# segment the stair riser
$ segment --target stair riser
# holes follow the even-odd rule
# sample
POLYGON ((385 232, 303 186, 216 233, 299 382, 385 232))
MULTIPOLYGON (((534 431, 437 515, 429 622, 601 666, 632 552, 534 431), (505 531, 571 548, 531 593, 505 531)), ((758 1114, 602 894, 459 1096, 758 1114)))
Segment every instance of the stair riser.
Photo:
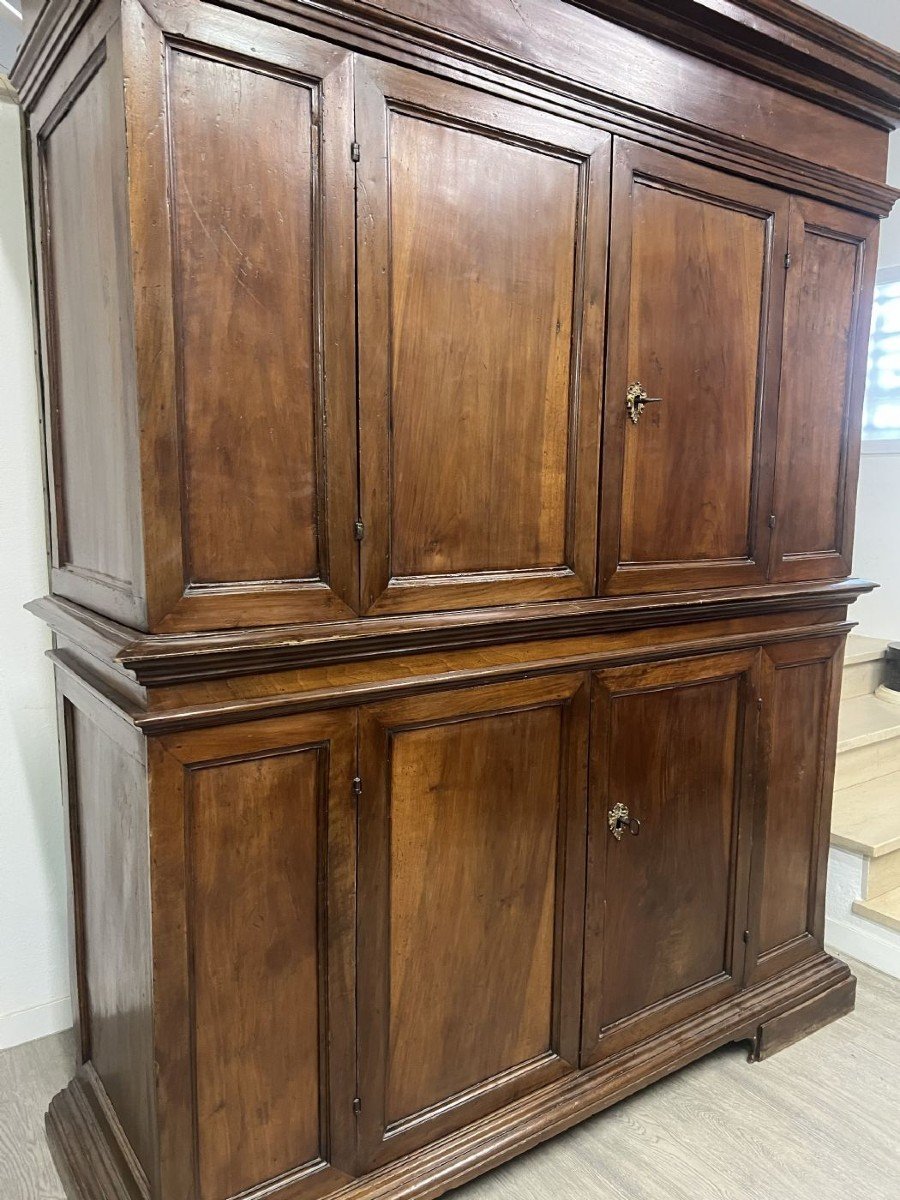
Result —
POLYGON ((881 896, 888 892, 900 887, 900 849, 876 858, 867 859, 863 876, 862 899, 869 900, 881 896))
POLYGON ((874 693, 877 686, 882 682, 884 671, 884 658, 845 666, 842 677, 841 698, 846 699, 874 693))
POLYGON ((840 752, 837 757, 834 790, 851 786, 890 774, 895 771, 900 771, 900 737, 894 737, 886 740, 840 752))

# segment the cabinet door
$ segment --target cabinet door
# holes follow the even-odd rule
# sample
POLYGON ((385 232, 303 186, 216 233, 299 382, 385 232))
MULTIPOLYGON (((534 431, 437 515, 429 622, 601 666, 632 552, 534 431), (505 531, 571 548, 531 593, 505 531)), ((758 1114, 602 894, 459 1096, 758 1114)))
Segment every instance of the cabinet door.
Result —
POLYGON ((772 444, 783 294, 788 199, 766 188, 626 142, 617 142, 614 156, 610 274, 610 321, 604 414, 604 451, 600 578, 602 592, 620 594, 750 583, 766 578, 772 487, 772 444), (640 386, 648 396, 647 405, 628 414, 629 388, 640 386))
POLYGON ((126 76, 134 80, 128 90, 139 383, 143 426, 145 515, 151 619, 156 629, 173 630, 259 625, 351 615, 357 599, 355 342, 351 55, 338 47, 204 3, 158 6, 162 29, 136 4, 126 5, 126 76))
POLYGON ((610 138, 600 131, 439 80, 375 62, 359 63, 355 74, 358 163, 359 319, 363 610, 382 613, 592 595, 595 581, 599 420, 610 138))
POLYGON ((790 247, 791 265, 787 279, 779 409, 773 559, 773 576, 781 581, 841 577, 850 574, 861 421, 874 274, 876 265, 878 221, 808 200, 791 200, 790 247))
POLYGON ((577 1062, 583 910, 587 716, 587 687, 581 676, 566 676, 409 699, 361 710, 361 796, 359 824, 359 1006, 361 1167, 375 1166, 435 1139, 573 1069, 577 1062))
POLYGON ((730 996, 740 986, 744 949, 741 937, 747 897, 748 784, 756 715, 755 650, 599 672, 594 677, 593 688, 583 1060, 590 1064, 730 996))
POLYGON ((748 957, 748 978, 762 980, 822 948, 824 931, 824 902, 839 695, 841 637, 767 646, 763 654, 760 770, 754 819, 748 957))
POLYGON ((151 743, 151 832, 160 1139, 164 1195, 223 1200, 286 1175, 293 1179, 290 1196, 303 1200, 328 1194, 348 1179, 354 1160, 355 1039, 354 1034, 355 811, 356 714, 352 711, 282 718, 164 737, 151 743))

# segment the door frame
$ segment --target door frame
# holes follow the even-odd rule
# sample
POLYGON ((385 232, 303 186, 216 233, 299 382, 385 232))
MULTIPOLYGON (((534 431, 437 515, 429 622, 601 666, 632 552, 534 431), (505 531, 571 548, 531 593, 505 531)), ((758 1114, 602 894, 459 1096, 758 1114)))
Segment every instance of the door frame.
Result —
POLYGON ((789 196, 769 187, 617 137, 613 154, 609 271, 609 310, 622 316, 608 328, 603 426, 599 550, 599 595, 619 595, 730 586, 766 581, 771 533, 777 400, 785 287, 784 257, 787 251, 789 196), (625 404, 628 385, 633 227, 632 197, 635 178, 767 220, 767 231, 760 320, 753 461, 748 512, 749 557, 725 560, 621 563, 620 552, 626 437, 631 431, 625 404))
POLYGON ((364 532, 360 547, 360 611, 369 615, 460 609, 477 606, 583 597, 595 594, 597 510, 610 172, 612 136, 603 129, 400 67, 356 55, 354 63, 357 163, 357 218, 360 511, 364 532), (570 364, 568 472, 565 562, 544 568, 394 577, 391 568, 391 523, 392 519, 390 242, 388 112, 398 111, 535 148, 577 164, 580 176, 572 350, 570 364))
POLYGON ((367 1172, 436 1140, 578 1068, 583 949, 589 693, 586 675, 581 671, 510 683, 488 684, 379 703, 359 709, 361 801, 359 811, 357 971, 359 1068, 359 1168, 367 1172), (390 1013, 389 941, 390 849, 390 781, 391 739, 395 733, 545 707, 558 707, 563 711, 557 844, 553 992, 550 1051, 471 1087, 390 1126, 384 1112, 390 1013))
POLYGON ((592 673, 587 885, 586 890, 585 955, 581 1064, 583 1068, 618 1054, 740 991, 744 980, 745 944, 742 934, 746 923, 753 802, 753 782, 757 739, 760 650, 752 648, 637 665, 603 668, 592 673), (729 908, 723 972, 664 999, 605 1028, 601 1026, 605 940, 607 855, 613 842, 607 822, 610 713, 613 697, 651 691, 670 690, 738 678, 740 707, 736 732, 729 908))
POLYGON ((356 1139, 353 1109, 356 1075, 354 944, 356 916, 356 816, 352 785, 357 756, 357 710, 341 708, 171 734, 148 739, 151 851, 151 897, 154 938, 153 1003, 157 1072, 157 1101, 162 1189, 165 1195, 193 1196, 199 1169, 197 1129, 193 959, 191 921, 192 895, 191 814, 190 773, 208 767, 317 749, 321 751, 320 772, 318 915, 318 1006, 320 1025, 320 1130, 326 1156, 289 1172, 297 1200, 314 1200, 349 1181, 354 1174, 356 1139))

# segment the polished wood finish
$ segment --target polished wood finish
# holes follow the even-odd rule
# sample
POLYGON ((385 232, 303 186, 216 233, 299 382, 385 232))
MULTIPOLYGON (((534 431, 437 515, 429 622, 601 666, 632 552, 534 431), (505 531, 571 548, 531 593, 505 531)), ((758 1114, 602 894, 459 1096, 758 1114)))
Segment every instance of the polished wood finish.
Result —
POLYGON ((792 198, 786 307, 791 319, 786 323, 781 376, 772 578, 785 579, 843 577, 850 573, 861 418, 865 386, 868 337, 877 253, 877 226, 874 221, 808 201, 792 198))
POLYGON ((572 1069, 577 1061, 579 997, 571 987, 580 970, 583 888, 577 864, 583 860, 587 777, 586 684, 579 674, 394 702, 361 710, 360 769, 365 788, 360 817, 359 908, 359 974, 361 994, 370 998, 359 1012, 362 1163, 382 1163, 446 1133, 572 1069), (446 853, 448 847, 466 847, 466 854, 446 853))
POLYGON ((362 544, 362 610, 381 613, 586 595, 593 592, 607 205, 608 135, 392 68, 359 62, 356 67, 361 232, 359 258, 362 544))
POLYGON ((764 580, 766 572, 772 483, 774 390, 785 273, 776 266, 786 253, 787 198, 757 186, 717 175, 624 142, 617 144, 613 184, 610 304, 623 318, 610 326, 606 380, 600 581, 605 593, 653 591, 764 580), (654 400, 633 424, 626 410, 627 387, 639 381, 654 400))
POLYGON ((606 1057, 734 993, 740 985, 744 950, 739 935, 747 887, 746 822, 749 809, 750 749, 755 731, 755 652, 742 652, 657 666, 616 668, 594 675, 591 750, 591 800, 583 1053, 586 1063, 606 1057), (608 816, 619 803, 625 806, 632 822, 616 839, 608 816), (635 947, 654 947, 653 953, 635 953, 635 947))
POLYGON ((479 1, 49 0, 34 20, 13 75, 25 108, 52 556, 52 595, 30 606, 52 629, 69 834, 70 917, 79 1050, 76 1076, 48 1113, 50 1143, 72 1200, 391 1200, 435 1197, 732 1039, 762 1058, 850 1008, 855 981, 822 947, 827 836, 841 658, 849 604, 874 584, 849 577, 860 411, 877 224, 895 198, 884 182, 888 129, 900 119, 900 59, 784 0, 522 0, 502 6, 479 1), (647 401, 631 422, 625 399, 639 381, 647 401))

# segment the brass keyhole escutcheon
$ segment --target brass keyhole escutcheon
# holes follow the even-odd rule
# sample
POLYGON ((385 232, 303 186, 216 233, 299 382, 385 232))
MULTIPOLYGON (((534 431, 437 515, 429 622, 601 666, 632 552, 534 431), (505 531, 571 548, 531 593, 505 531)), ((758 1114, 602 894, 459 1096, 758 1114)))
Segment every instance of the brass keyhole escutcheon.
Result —
POLYGON ((619 802, 608 812, 608 822, 609 828, 616 840, 620 841, 626 828, 632 836, 638 836, 641 826, 639 820, 631 815, 627 806, 619 802))
POLYGON ((636 381, 628 386, 626 397, 626 408, 632 423, 636 425, 647 404, 661 403, 662 397, 650 397, 640 382, 636 381))

